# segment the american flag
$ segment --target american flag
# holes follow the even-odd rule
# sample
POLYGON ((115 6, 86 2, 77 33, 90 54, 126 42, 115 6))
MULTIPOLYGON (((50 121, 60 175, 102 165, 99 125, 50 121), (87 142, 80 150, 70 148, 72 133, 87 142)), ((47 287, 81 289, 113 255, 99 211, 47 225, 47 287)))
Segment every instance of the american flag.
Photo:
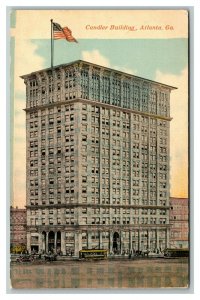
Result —
POLYGON ((69 42, 76 42, 77 44, 77 40, 72 36, 72 31, 67 27, 63 27, 63 28, 57 23, 53 22, 53 38, 56 39, 65 39, 69 42))

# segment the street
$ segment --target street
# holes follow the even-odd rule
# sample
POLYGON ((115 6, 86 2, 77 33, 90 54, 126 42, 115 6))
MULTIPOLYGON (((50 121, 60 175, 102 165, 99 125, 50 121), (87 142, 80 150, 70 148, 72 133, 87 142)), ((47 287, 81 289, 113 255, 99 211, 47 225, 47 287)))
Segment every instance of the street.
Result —
POLYGON ((189 282, 188 275, 188 259, 186 258, 167 259, 161 258, 152 259, 147 258, 127 260, 110 260, 88 261, 74 261, 70 260, 66 261, 22 263, 11 263, 11 278, 12 288, 21 289, 64 288, 96 288, 100 289, 107 288, 140 288, 181 287, 188 287, 189 282))

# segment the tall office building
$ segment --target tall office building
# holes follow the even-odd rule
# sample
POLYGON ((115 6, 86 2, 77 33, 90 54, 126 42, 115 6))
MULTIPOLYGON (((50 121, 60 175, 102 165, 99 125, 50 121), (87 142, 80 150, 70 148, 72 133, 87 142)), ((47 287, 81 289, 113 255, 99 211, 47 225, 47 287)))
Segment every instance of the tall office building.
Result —
POLYGON ((77 256, 80 249, 89 248, 103 248, 115 253, 122 253, 134 250, 148 250, 163 249, 168 245, 169 235, 169 138, 170 110, 170 93, 174 87, 83 61, 79 60, 74 62, 57 66, 53 70, 45 69, 22 76, 26 86, 26 136, 27 186, 26 190, 27 198, 27 249, 62 251, 63 254, 71 253, 77 256))

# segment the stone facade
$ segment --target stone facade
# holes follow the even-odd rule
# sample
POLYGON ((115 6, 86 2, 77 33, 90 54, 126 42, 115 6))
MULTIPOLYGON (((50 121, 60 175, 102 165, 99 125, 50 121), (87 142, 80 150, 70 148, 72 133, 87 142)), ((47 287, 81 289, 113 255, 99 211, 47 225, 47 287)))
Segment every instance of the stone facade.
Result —
POLYGON ((189 244, 189 207, 188 198, 170 198, 170 212, 169 210, 170 223, 171 227, 170 228, 170 247, 175 248, 188 248, 189 244))
POLYGON ((173 87, 82 61, 76 61, 71 63, 54 67, 52 75, 52 69, 46 69, 22 76, 26 85, 26 131, 27 149, 26 153, 27 161, 27 248, 47 251, 52 249, 77 256, 80 249, 87 248, 107 248, 110 252, 121 253, 128 252, 132 250, 143 250, 148 249, 153 251, 167 247, 169 242, 169 136, 170 110, 170 93, 173 87))
POLYGON ((26 249, 27 239, 26 225, 27 221, 26 216, 26 209, 22 209, 17 207, 15 208, 11 206, 10 209, 10 241, 11 251, 14 252, 20 252, 26 249))

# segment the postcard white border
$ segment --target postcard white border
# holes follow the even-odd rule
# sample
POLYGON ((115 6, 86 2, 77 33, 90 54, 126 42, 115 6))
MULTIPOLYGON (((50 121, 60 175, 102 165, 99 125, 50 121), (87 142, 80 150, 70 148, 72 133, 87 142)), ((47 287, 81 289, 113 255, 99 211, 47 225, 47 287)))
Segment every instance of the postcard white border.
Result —
MULTIPOLYGON (((192 211, 194 218, 194 223, 192 219, 194 233, 193 238, 195 241, 193 245, 195 245, 193 260, 195 261, 194 266, 194 294, 173 294, 176 298, 180 296, 182 300, 191 296, 196 299, 200 294, 200 289, 199 280, 200 276, 199 255, 199 240, 200 236, 199 231, 199 206, 200 198, 198 186, 199 186, 200 147, 199 136, 200 125, 199 108, 199 90, 198 90, 200 74, 199 75, 200 64, 199 59, 200 47, 199 43, 200 13, 200 6, 199 1, 192 0, 188 1, 169 0, 165 1, 156 0, 152 1, 145 0, 135 1, 96 1, 94 6, 93 1, 84 0, 84 8, 91 6, 101 7, 109 6, 113 8, 117 6, 123 6, 135 8, 166 8, 184 8, 194 7, 194 33, 192 27, 191 29, 194 36, 194 49, 192 44, 190 55, 191 58, 190 63, 192 70, 194 65, 194 75, 190 73, 191 81, 191 107, 190 112, 191 116, 190 123, 190 135, 191 139, 190 150, 191 159, 190 164, 194 166, 191 170, 191 191, 194 201, 194 206, 192 206, 192 211), (195 100, 193 104, 193 94, 195 100), (195 64, 192 62, 195 58, 195 64)), ((63 0, 52 1, 48 0, 48 6, 46 0, 8 0, 5 2, 1 3, 0 15, 1 25, 1 33, 0 37, 1 51, 1 70, 1 87, 0 116, 1 123, 0 130, 0 134, 2 142, 0 151, 1 155, 1 192, 0 210, 1 214, 1 240, 6 241, 6 230, 9 226, 5 211, 9 208, 9 203, 8 193, 9 181, 6 186, 6 179, 9 180, 6 176, 7 172, 6 158, 8 158, 8 149, 6 147, 6 142, 9 138, 8 123, 9 116, 6 110, 6 99, 7 89, 9 88, 8 77, 9 66, 6 66, 7 56, 9 55, 8 42, 6 38, 6 9, 10 6, 21 8, 29 6, 34 8, 39 7, 46 9, 49 8, 59 8, 65 6, 70 3, 63 0)), ((34 294, 27 294, 23 292, 14 294, 8 294, 6 287, 7 276, 4 275, 9 272, 7 268, 9 261, 5 259, 8 245, 5 242, 0 248, 1 266, 0 287, 2 299, 10 299, 11 296, 17 299, 26 299, 25 298, 35 299, 35 291, 33 291, 34 294)), ((168 297, 168 293, 165 288, 163 296, 157 294, 156 290, 147 291, 148 294, 136 294, 137 299, 145 299, 146 296, 149 299, 163 298, 168 297)), ((81 299, 88 298, 112 297, 110 295, 103 295, 81 294, 81 299)), ((59 294, 61 298, 67 297, 80 299, 80 294, 67 295, 59 294)), ((70 4, 83 8, 83 1, 74 1, 70 4)), ((56 296, 47 290, 48 294, 42 295, 43 298, 48 299, 56 296)), ((124 294, 126 298, 133 297, 134 291, 130 291, 130 294, 124 294)), ((120 298, 124 296, 120 293, 113 296, 116 298, 120 298)))

